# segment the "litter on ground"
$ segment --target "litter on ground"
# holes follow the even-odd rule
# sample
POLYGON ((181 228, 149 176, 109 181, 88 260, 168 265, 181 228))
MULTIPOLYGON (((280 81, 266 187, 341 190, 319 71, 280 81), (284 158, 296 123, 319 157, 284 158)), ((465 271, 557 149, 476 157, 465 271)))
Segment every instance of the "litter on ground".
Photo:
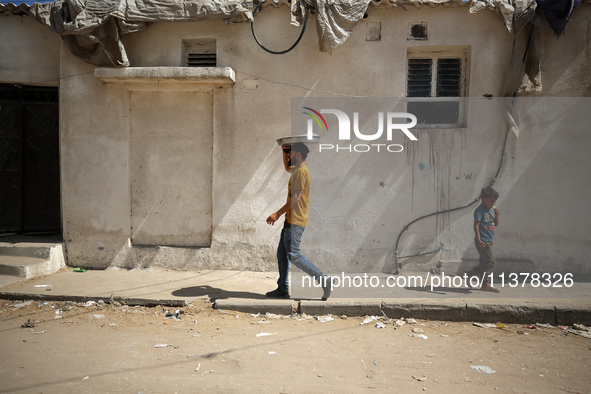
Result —
POLYGON ((380 319, 380 317, 374 316, 367 316, 361 324, 360 322, 360 325, 364 325, 376 320, 380 319))
POLYGON ((274 335, 277 333, 271 333, 261 332, 257 334, 256 333, 256 337, 261 337, 274 335))
POLYGON ((322 316, 317 316, 316 319, 320 322, 328 322, 336 320, 331 316, 333 315, 329 314, 328 315, 322 316))
POLYGON ((497 372, 493 370, 490 367, 486 366, 472 366, 474 365, 470 366, 470 367, 480 373, 492 374, 497 372))

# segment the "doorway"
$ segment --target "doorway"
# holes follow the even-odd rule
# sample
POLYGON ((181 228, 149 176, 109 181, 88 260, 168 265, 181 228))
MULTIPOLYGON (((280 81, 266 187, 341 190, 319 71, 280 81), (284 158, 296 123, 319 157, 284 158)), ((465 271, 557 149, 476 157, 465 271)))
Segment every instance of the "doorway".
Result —
POLYGON ((58 87, 38 87, 9 84, 0 84, 0 233, 61 233, 60 191, 59 138, 59 120, 58 87))

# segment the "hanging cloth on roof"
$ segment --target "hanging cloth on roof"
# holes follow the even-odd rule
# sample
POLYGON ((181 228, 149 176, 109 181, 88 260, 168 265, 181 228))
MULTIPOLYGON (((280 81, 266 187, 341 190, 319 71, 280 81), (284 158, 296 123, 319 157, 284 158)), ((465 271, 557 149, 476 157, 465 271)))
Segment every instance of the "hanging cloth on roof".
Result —
POLYGON ((306 11, 311 8, 316 12, 316 22, 320 51, 331 53, 333 49, 345 42, 352 32, 357 24, 364 16, 369 4, 370 0, 292 0, 291 8, 292 16, 292 25, 299 26, 305 19, 306 11))
POLYGON ((197 21, 218 18, 224 18, 234 22, 252 21, 252 0, 55 0, 51 3, 34 3, 27 12, 41 23, 62 36, 65 43, 72 53, 89 63, 100 66, 126 67, 130 65, 121 37, 126 34, 139 31, 146 28, 151 22, 172 21, 197 21))
POLYGON ((581 0, 537 0, 538 5, 543 9, 547 20, 549 22, 550 26, 555 32, 557 36, 562 35, 571 16, 580 1, 581 0))

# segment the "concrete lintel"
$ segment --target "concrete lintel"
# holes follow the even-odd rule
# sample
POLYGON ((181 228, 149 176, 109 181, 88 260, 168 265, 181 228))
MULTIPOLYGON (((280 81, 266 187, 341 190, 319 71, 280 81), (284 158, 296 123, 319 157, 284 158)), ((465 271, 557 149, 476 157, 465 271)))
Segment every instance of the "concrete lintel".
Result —
POLYGON ((137 84, 172 83, 187 83, 201 85, 201 84, 212 85, 221 87, 235 84, 235 73, 233 69, 229 67, 133 67, 111 68, 101 67, 95 69, 95 77, 105 82, 112 83, 137 84))
POLYGON ((530 304, 513 300, 512 304, 498 304, 479 302, 467 302, 467 315, 468 321, 473 321, 487 323, 493 323, 497 322, 508 323, 546 323, 555 324, 555 306, 545 303, 530 304))
POLYGON ((355 316, 374 315, 381 316, 381 300, 348 300, 334 298, 336 299, 324 301, 308 300, 301 300, 300 305, 299 312, 308 315, 322 315, 327 314, 340 315, 355 316))
POLYGON ((586 325, 591 325, 591 313, 589 313, 591 307, 588 302, 587 305, 571 305, 564 303, 555 305, 556 317, 556 324, 563 325, 571 325, 575 323, 586 325))
POLYGON ((389 318, 400 318, 404 317, 431 320, 458 321, 467 321, 466 302, 449 299, 439 299, 437 300, 388 300, 383 302, 382 309, 389 318))
POLYGON ((215 300, 214 305, 215 309, 224 310, 229 310, 247 313, 271 313, 283 315, 291 315, 294 311, 293 300, 258 299, 240 299, 233 298, 229 299, 219 299, 215 300))
MULTIPOLYGON (((0 292, 0 299, 11 300, 29 300, 46 301, 59 302, 63 301, 80 302, 94 301, 97 302, 101 300, 110 303, 111 297, 86 296, 47 294, 19 293, 7 292, 0 292)), ((189 304, 186 300, 170 299, 152 299, 129 297, 121 297, 113 297, 112 300, 131 306, 146 306, 150 307, 157 306, 183 307, 189 304)))

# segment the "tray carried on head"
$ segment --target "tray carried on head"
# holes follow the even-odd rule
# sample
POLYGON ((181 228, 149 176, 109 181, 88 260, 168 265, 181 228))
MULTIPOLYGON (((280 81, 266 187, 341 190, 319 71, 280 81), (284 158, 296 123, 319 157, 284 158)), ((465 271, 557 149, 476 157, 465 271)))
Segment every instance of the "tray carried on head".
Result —
POLYGON ((293 136, 285 137, 278 139, 277 140, 278 145, 282 146, 287 144, 302 143, 319 143, 320 137, 319 139, 319 135, 315 134, 312 135, 312 139, 308 139, 308 135, 306 134, 302 134, 304 135, 297 135, 293 136))

